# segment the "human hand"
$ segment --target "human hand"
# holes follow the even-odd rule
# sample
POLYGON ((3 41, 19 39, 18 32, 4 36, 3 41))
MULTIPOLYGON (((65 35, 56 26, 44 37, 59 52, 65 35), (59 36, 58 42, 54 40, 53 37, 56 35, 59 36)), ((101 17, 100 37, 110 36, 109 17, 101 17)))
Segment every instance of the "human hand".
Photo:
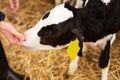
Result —
POLYGON ((16 12, 19 8, 19 0, 9 0, 9 6, 10 4, 9 12, 13 14, 16 13, 16 12))
POLYGON ((15 44, 22 46, 21 41, 21 40, 24 41, 25 40, 24 36, 20 33, 16 31, 16 30, 13 26, 13 25, 8 22, 2 21, 0 23, 0 32, 7 38, 10 43, 15 44))

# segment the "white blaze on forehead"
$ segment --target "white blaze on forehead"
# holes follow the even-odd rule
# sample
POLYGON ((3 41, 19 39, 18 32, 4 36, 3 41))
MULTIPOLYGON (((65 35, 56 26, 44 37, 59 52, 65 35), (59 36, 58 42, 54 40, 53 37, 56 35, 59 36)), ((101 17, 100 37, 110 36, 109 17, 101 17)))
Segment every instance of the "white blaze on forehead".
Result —
POLYGON ((52 17, 52 21, 56 24, 59 24, 57 23, 62 22, 72 17, 73 17, 73 12, 64 7, 66 5, 64 4, 61 5, 57 7, 56 7, 52 10, 51 10, 50 14, 51 12, 50 16, 52 17))
POLYGON ((44 27, 48 25, 57 24, 65 21, 68 20, 68 19, 73 17, 73 12, 66 8, 65 9, 65 4, 60 4, 62 5, 57 6, 51 10, 49 15, 46 19, 42 20, 41 18, 41 22, 43 22, 44 26, 44 27))

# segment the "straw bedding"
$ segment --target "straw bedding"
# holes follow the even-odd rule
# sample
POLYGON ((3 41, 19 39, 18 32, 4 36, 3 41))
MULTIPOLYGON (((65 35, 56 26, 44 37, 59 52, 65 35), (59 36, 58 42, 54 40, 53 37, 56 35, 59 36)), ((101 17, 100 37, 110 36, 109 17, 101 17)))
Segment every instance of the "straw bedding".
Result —
MULTIPOLYGON (((31 80, 100 80, 101 74, 101 70, 98 66, 99 48, 99 46, 92 49, 90 45, 88 45, 88 49, 84 55, 80 58, 79 63, 79 67, 75 74, 70 76, 66 76, 67 74, 68 66, 70 62, 70 59, 66 53, 66 49, 58 50, 42 51, 40 50, 30 51, 22 47, 16 45, 10 44, 9 43, 5 38, 2 34, 0 37, 6 52, 6 55, 10 66, 15 72, 26 75, 26 76, 30 76, 31 80)), ((32 27, 37 23, 44 12, 54 7, 54 5, 53 0, 21 0, 20 8, 18 12, 14 15, 12 15, 7 12, 8 8, 8 4, 7 0, 0 0, 0 10, 2 10, 7 15, 6 20, 7 21, 11 22, 19 32, 23 33, 23 32, 32 27)), ((111 62, 110 66, 109 75, 109 80, 120 80, 120 31, 117 35, 117 39, 113 45, 113 46, 111 49, 111 58, 110 62, 111 62)))

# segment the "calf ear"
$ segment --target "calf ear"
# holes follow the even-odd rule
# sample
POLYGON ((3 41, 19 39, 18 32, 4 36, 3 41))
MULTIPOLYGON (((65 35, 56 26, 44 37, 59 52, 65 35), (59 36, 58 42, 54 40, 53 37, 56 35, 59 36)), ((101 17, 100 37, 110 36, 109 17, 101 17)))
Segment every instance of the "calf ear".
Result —
POLYGON ((75 28, 75 29, 72 30, 72 33, 76 35, 80 42, 81 40, 83 43, 83 37, 81 31, 79 31, 79 30, 75 28))
POLYGON ((75 28, 75 29, 72 30, 72 33, 76 35, 79 41, 80 52, 79 50, 78 54, 79 56, 83 56, 82 55, 83 43, 84 39, 80 30, 75 28))
POLYGON ((65 2, 65 6, 64 7, 68 9, 74 13, 74 16, 76 16, 76 13, 77 9, 75 7, 71 6, 69 2, 67 2, 69 1, 65 2))

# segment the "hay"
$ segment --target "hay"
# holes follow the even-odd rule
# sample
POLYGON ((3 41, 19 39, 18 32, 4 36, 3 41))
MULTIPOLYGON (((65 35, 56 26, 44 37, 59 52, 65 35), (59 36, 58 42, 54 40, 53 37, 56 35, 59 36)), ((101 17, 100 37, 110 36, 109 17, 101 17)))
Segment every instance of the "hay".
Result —
MULTIPOLYGON (((66 53, 66 49, 58 50, 43 51, 39 50, 31 51, 26 50, 25 48, 14 45, 9 44, 7 40, 1 34, 2 42, 3 43, 6 53, 6 55, 8 59, 10 67, 16 72, 22 74, 27 75, 25 76, 30 76, 31 80, 100 80, 101 75, 101 71, 99 67, 98 66, 98 60, 99 54, 96 52, 99 52, 99 49, 91 49, 90 45, 89 47, 88 45, 89 50, 87 50, 87 51, 79 61, 79 67, 75 74, 68 77, 66 76, 67 74, 68 66, 70 62, 70 60, 66 53)), ((44 12, 54 7, 53 2, 53 0, 35 0, 37 1, 31 0, 22 0, 21 3, 19 11, 15 14, 17 15, 12 15, 7 12, 8 6, 7 1, 3 0, 0 0, 0 10, 2 10, 7 16, 6 20, 9 21, 14 24, 14 25, 18 31, 23 32, 28 29, 34 26, 38 21, 44 12)), ((109 80, 120 80, 120 33, 118 33, 116 42, 114 44, 111 50, 111 61, 109 75, 109 80)))

